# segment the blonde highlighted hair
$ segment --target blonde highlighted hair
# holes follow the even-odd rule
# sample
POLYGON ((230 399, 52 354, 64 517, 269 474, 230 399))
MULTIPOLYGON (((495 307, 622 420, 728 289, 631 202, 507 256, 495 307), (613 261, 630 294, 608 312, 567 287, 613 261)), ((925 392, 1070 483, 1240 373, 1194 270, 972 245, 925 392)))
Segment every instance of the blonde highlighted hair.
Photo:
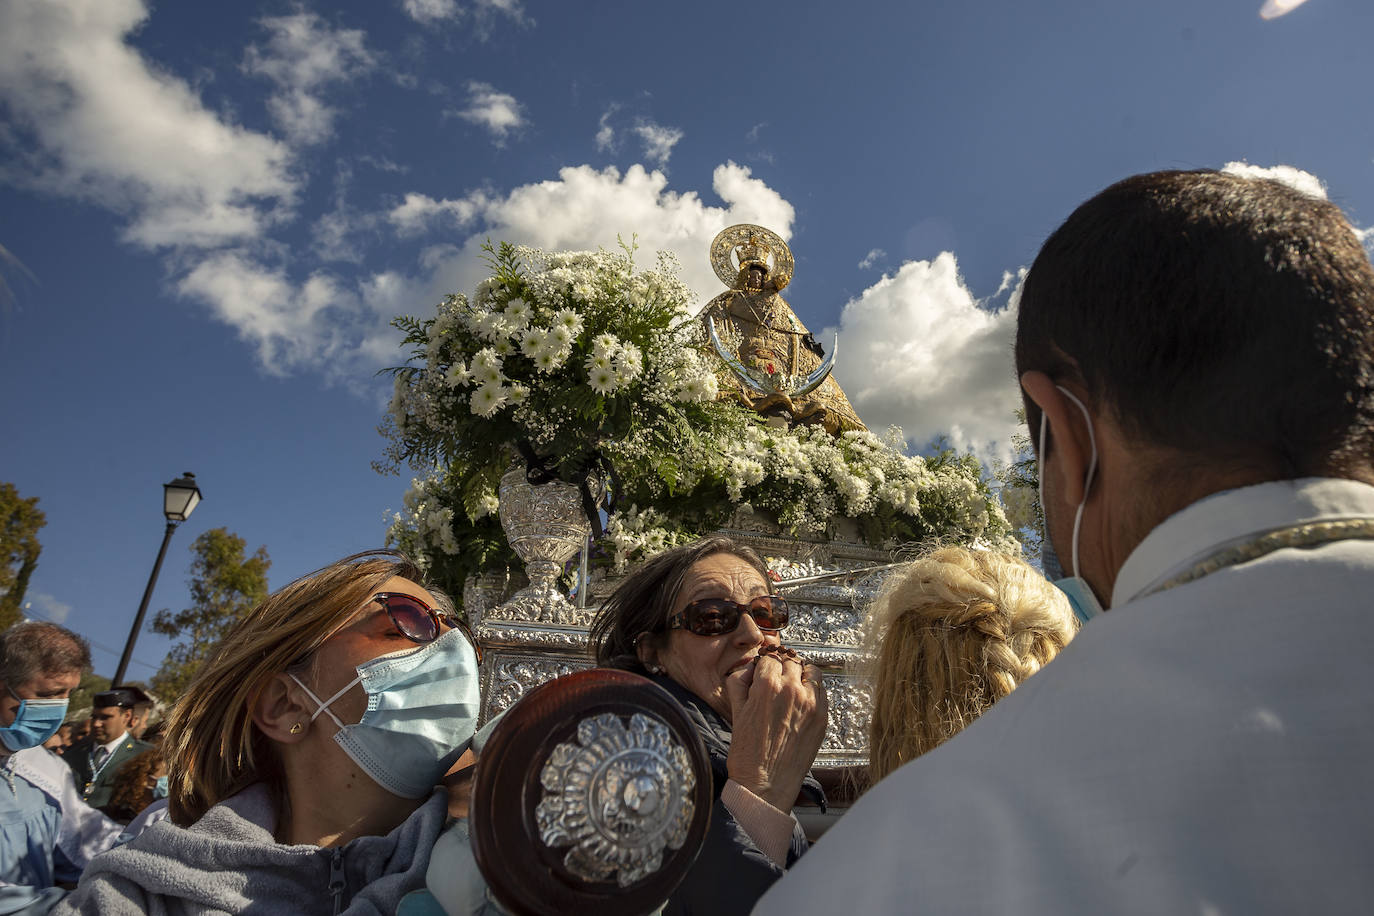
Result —
POLYGON ((1073 638, 1078 626, 1065 596, 1022 559, 1002 553, 947 546, 929 553, 890 577, 865 616, 861 670, 872 680, 873 706, 869 732, 869 784, 952 737, 1049 661, 1073 638))
MULTIPOLYGON (((169 776, 169 815, 176 824, 189 827, 214 805, 258 781, 266 784, 280 815, 286 803, 284 776, 273 742, 253 725, 252 711, 274 674, 305 669, 320 644, 349 622, 390 577, 401 577, 425 586, 422 571, 404 555, 393 551, 375 551, 351 556, 289 583, 255 607, 227 633, 210 659, 203 665, 168 717, 163 747, 169 776)), ((426 585, 446 613, 453 611, 448 596, 426 585)))

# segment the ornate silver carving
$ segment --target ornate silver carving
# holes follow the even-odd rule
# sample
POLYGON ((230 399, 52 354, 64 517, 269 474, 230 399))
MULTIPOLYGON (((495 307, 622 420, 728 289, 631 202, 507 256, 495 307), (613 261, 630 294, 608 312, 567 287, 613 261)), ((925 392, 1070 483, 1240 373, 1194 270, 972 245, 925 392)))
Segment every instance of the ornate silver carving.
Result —
POLYGON ((512 547, 524 562, 530 583, 502 605, 489 611, 487 616, 573 625, 585 617, 558 589, 556 581, 566 562, 578 553, 590 532, 590 524, 584 511, 579 487, 560 481, 554 481, 535 487, 527 481, 524 467, 515 467, 503 476, 498 489, 500 521, 512 547))
POLYGON ((582 658, 517 654, 507 654, 500 652, 488 652, 482 663, 481 692, 483 703, 481 722, 485 723, 515 704, 527 690, 554 678, 592 667, 591 661, 582 658))
POLYGON ((694 809, 692 794, 696 780, 688 753, 659 718, 639 712, 631 716, 628 728, 618 715, 606 713, 579 722, 576 742, 558 743, 540 771, 545 792, 535 811, 541 841, 551 848, 569 847, 563 862, 570 872, 589 881, 614 881, 626 888, 660 868, 665 850, 681 848, 686 839, 694 809))

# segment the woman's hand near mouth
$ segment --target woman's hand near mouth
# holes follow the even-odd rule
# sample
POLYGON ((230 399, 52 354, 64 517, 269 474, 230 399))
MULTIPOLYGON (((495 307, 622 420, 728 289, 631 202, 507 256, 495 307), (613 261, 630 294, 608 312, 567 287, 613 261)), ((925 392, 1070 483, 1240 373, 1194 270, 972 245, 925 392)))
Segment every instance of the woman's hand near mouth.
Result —
POLYGON ((805 774, 820 747, 828 721, 828 704, 819 669, 804 663, 794 650, 770 646, 763 648, 756 657, 727 675, 725 689, 732 708, 733 736, 727 767, 730 778, 781 811, 790 811, 798 795, 805 774))

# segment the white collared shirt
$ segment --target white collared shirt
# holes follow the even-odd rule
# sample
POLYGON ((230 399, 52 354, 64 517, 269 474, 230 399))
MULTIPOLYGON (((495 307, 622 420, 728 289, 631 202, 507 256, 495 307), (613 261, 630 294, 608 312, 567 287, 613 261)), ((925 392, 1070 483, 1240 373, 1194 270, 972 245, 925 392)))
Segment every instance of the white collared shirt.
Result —
MULTIPOLYGON (((96 745, 95 747, 105 747, 108 753, 104 760, 108 760, 118 749, 123 742, 130 736, 127 731, 112 741, 101 745, 96 745)), ((93 746, 92 755, 95 749, 93 746)))
POLYGON ((1374 540, 1345 540, 1305 549, 1285 548, 1159 593, 1136 598, 1228 544, 1297 522, 1374 516, 1374 488, 1353 481, 1320 479, 1273 483, 1218 493, 1166 519, 1130 555, 1117 577, 1112 610, 1092 619, 1058 657, 948 743, 902 767, 872 789, 761 899, 756 914, 835 913, 1269 913, 1365 911, 1374 897, 1374 783, 1367 774, 1374 752, 1374 648, 1374 540))

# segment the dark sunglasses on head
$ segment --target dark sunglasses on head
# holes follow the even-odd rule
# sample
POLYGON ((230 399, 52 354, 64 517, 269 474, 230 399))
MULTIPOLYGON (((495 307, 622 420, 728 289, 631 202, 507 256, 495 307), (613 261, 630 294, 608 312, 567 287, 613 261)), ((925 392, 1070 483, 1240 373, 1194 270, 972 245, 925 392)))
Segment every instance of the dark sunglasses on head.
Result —
POLYGON ((435 640, 440 634, 441 624, 461 631, 472 646, 478 662, 482 660, 482 651, 468 625, 457 616, 439 612, 429 607, 416 597, 401 593, 378 593, 371 599, 383 605, 397 631, 407 638, 417 643, 426 644, 435 640))
POLYGON ((765 595, 750 600, 747 604, 741 604, 725 598, 712 598, 695 601, 689 604, 681 611, 669 618, 668 629, 681 628, 700 636, 714 636, 733 633, 740 623, 741 616, 746 610, 761 630, 778 631, 787 625, 789 618, 787 602, 781 596, 765 595))

